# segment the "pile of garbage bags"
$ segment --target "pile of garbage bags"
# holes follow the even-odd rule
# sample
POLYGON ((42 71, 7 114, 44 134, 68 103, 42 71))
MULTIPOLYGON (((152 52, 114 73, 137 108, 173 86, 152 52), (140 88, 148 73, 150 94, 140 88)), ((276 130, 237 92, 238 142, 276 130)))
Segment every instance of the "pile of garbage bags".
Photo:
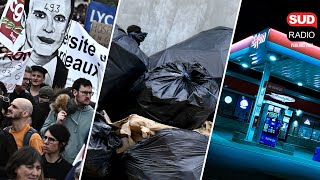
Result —
POLYGON ((208 137, 193 131, 189 131, 181 129, 163 129, 151 137, 140 141, 125 152, 122 158, 128 179, 180 179, 200 179, 202 167, 204 160, 208 141, 208 137))
POLYGON ((208 116, 212 113, 215 108, 219 91, 219 86, 205 69, 198 63, 192 63, 194 64, 177 62, 175 63, 167 63, 150 71, 143 84, 141 95, 138 99, 138 103, 142 109, 144 116, 164 124, 186 129, 193 129, 197 128, 207 120, 208 116))
POLYGON ((202 166, 204 159, 211 127, 209 118, 213 113, 215 109, 232 34, 232 29, 225 27, 218 27, 204 31, 182 42, 148 57, 141 51, 137 43, 120 28, 116 24, 100 96, 98 110, 103 110, 107 113, 98 120, 94 121, 92 135, 86 160, 84 174, 91 178, 130 179, 200 179, 202 166), (107 123, 106 119, 112 120, 107 123))
POLYGON ((137 43, 122 30, 119 26, 115 26, 114 34, 109 55, 100 97, 98 110, 105 110, 113 122, 125 118, 131 114, 139 114, 166 124, 184 128, 192 129, 201 124, 214 112, 219 92, 221 82, 231 40, 232 34, 232 29, 225 27, 218 27, 204 31, 184 41, 148 57, 141 51, 137 43), (172 118, 172 114, 182 114, 177 117, 172 118))
MULTIPOLYGON (((93 126, 83 172, 83 177, 89 179, 157 179, 168 179, 168 177, 176 177, 176 179, 199 179, 201 174, 202 165, 205 157, 209 134, 201 133, 201 128, 193 131, 182 129, 162 124, 135 114, 131 115, 123 120, 112 123, 108 123, 98 114, 95 119, 93 126)), ((210 126, 207 131, 211 130, 210 126)))
POLYGON ((101 114, 97 113, 95 117, 91 132, 90 140, 88 145, 86 158, 84 167, 83 172, 87 178, 93 179, 96 178, 105 178, 109 177, 112 171, 112 165, 113 158, 116 153, 116 148, 122 147, 122 142, 120 138, 114 134, 112 128, 106 122, 101 114))

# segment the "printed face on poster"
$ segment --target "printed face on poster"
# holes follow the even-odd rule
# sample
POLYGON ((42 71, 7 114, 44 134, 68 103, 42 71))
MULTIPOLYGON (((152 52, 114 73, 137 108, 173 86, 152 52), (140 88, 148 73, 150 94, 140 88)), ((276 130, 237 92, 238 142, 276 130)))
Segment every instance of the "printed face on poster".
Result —
MULTIPOLYGON (((0 26, 0 42, 4 44, 10 50, 15 53, 21 53, 22 50, 33 49, 28 60, 24 60, 23 67, 28 66, 39 65, 45 68, 48 72, 45 79, 45 84, 52 86, 54 88, 61 88, 70 87, 75 80, 81 77, 91 80, 95 94, 91 101, 96 101, 96 96, 100 79, 103 73, 107 58, 107 49, 96 42, 83 28, 80 24, 71 20, 74 6, 74 1, 64 0, 49 0, 45 1, 37 0, 30 0, 29 4, 23 5, 23 1, 15 0, 9 0, 2 16, 0 26), (19 27, 20 29, 14 28, 19 27)), ((0 63, 2 67, 8 60, 6 55, 0 63)), ((14 84, 7 78, 5 81, 2 77, 0 80, 7 84, 14 84)))

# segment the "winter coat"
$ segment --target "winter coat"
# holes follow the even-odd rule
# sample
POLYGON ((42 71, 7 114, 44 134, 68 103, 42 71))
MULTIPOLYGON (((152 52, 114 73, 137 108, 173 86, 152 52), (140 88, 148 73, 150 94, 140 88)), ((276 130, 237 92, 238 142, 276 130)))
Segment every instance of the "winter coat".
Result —
MULTIPOLYGON (((70 138, 68 144, 65 149, 65 150, 62 154, 62 156, 65 160, 71 164, 72 164, 78 153, 85 142, 87 141, 88 133, 90 129, 92 123, 93 113, 94 112, 93 108, 89 105, 87 106, 86 106, 82 109, 77 108, 71 111, 67 111, 67 115, 65 120, 63 124, 64 124, 67 129, 68 129, 70 134, 70 138)), ((55 108, 59 107, 59 102, 55 101, 56 105, 51 106, 51 110, 40 131, 41 135, 44 135, 45 132, 48 127, 56 123, 57 115, 57 113, 62 109, 57 109, 55 108)), ((74 99, 68 99, 69 104, 74 102, 74 99)), ((65 101, 61 101, 61 103, 65 103, 65 101)))

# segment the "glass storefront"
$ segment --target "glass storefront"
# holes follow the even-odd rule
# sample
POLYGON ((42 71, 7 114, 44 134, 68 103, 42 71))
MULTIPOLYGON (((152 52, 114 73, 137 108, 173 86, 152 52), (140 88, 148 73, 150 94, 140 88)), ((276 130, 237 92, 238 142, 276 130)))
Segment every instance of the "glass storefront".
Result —
POLYGON ((300 137, 301 138, 305 139, 309 139, 317 141, 320 141, 320 121, 315 117, 308 115, 303 115, 302 118, 294 120, 296 121, 292 123, 294 129, 291 135, 300 137))
POLYGON ((254 101, 254 99, 248 97, 243 95, 238 94, 228 91, 224 90, 221 95, 220 100, 218 111, 218 115, 231 118, 237 120, 245 122, 249 122, 250 116, 254 101))
MULTIPOLYGON (((219 106, 217 114, 219 116, 225 117, 245 123, 248 123, 250 120, 251 111, 252 111, 254 103, 254 99, 239 93, 231 91, 224 89, 222 92, 220 99, 219 106)), ((292 136, 307 140, 320 141, 320 118, 315 115, 309 114, 310 113, 300 115, 296 113, 296 109, 289 108, 289 112, 293 112, 292 116, 286 119, 284 118, 285 123, 282 125, 288 127, 288 132, 286 131, 281 132, 285 142, 285 137, 287 133, 292 136)))

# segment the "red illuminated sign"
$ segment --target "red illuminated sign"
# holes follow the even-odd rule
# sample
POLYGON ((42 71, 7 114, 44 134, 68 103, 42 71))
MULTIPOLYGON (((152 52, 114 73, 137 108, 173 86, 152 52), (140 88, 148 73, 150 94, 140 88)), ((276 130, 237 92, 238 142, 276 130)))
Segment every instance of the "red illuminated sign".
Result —
POLYGON ((314 13, 310 12, 293 12, 289 14, 288 13, 287 19, 287 23, 291 26, 303 27, 308 26, 317 28, 317 17, 314 13))

